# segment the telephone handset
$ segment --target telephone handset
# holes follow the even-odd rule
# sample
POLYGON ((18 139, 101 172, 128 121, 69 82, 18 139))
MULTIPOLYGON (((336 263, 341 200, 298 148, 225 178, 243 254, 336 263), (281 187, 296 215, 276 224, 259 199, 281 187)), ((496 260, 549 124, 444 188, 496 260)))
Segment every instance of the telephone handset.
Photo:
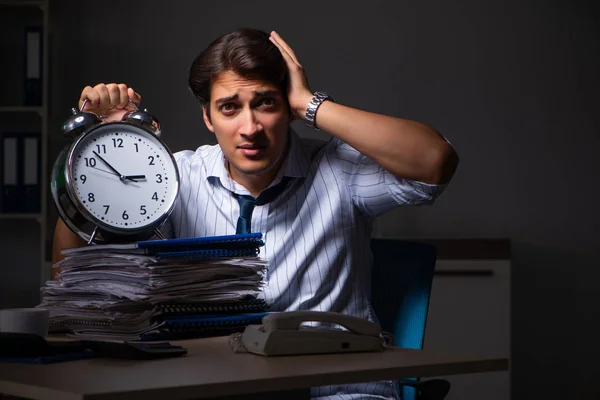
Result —
POLYGON ((299 330, 301 322, 323 322, 336 324, 342 326, 355 334, 371 336, 379 336, 381 332, 380 327, 376 324, 365 319, 360 318, 344 314, 332 312, 308 311, 294 311, 290 312, 286 312, 270 314, 262 318, 262 323, 266 331, 281 330, 299 330))
POLYGON ((381 351, 384 347, 380 328, 377 324, 358 317, 332 312, 308 311, 292 311, 290 312, 272 313, 262 318, 262 325, 248 325, 242 335, 242 341, 249 352, 269 356, 278 355, 341 353, 352 352, 381 351), (308 326, 302 326, 301 322, 323 322, 339 325, 348 330, 308 326))

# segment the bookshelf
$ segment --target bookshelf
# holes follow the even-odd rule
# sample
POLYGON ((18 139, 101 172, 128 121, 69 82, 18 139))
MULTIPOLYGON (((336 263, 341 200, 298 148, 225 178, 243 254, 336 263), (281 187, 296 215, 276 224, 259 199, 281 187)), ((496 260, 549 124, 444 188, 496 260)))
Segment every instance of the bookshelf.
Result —
MULTIPOLYGON (((8 254, 9 260, 3 260, 5 264, 17 265, 20 270, 13 272, 22 274, 10 279, 17 285, 26 285, 27 288, 16 288, 15 293, 22 292, 35 293, 41 284, 50 278, 51 262, 47 260, 47 207, 49 192, 48 142, 49 116, 49 0, 0 0, 0 32, 3 38, 0 48, 5 56, 0 71, 0 84, 3 88, 0 98, 0 136, 6 131, 14 135, 36 135, 40 138, 34 148, 37 153, 36 175, 39 189, 34 191, 35 201, 40 203, 30 210, 16 209, 6 209, 4 198, 0 198, 0 231, 2 242, 0 249, 3 255, 8 254), (33 67, 37 74, 41 73, 40 81, 36 81, 36 93, 40 93, 37 101, 31 101, 30 93, 26 88, 26 80, 32 75, 31 68, 32 62, 26 58, 31 56, 31 41, 29 33, 33 29, 39 32, 33 39, 40 40, 39 67, 33 67), (22 266, 15 261, 14 254, 19 254, 12 247, 18 247, 19 251, 27 253, 22 266), (39 283, 36 288, 37 277, 23 278, 25 274, 32 275, 32 271, 38 271, 39 283), (36 265, 29 265, 34 261, 36 265)), ((3 150, 0 154, 0 173, 4 174, 6 167, 4 163, 5 155, 3 150)), ((6 175, 0 175, 0 195, 4 196, 5 180, 6 175)), ((28 163, 29 158, 23 157, 21 164, 28 163)), ((24 173, 18 177, 22 178, 28 174, 24 173)), ((3 275, 10 276, 4 270, 3 275)), ((27 184, 20 181, 18 185, 27 184)))

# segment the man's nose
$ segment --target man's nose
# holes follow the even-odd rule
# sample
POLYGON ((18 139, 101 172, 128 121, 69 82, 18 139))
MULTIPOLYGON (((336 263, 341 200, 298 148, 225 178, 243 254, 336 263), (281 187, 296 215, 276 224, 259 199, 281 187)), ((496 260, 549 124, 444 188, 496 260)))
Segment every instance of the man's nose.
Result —
POLYGON ((252 110, 245 110, 242 115, 243 120, 240 127, 240 134, 244 135, 249 136, 253 135, 263 129, 255 114, 252 110))

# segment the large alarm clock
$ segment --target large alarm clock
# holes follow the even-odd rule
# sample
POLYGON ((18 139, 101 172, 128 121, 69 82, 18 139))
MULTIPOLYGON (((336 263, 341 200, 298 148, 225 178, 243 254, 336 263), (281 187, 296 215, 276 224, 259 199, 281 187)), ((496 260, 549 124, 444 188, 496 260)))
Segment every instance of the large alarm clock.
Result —
POLYGON ((84 111, 85 101, 79 112, 73 109, 74 115, 63 124, 63 132, 75 139, 61 151, 55 162, 51 178, 51 192, 60 217, 71 230, 89 243, 132 242, 156 237, 163 238, 160 229, 172 211, 179 192, 179 176, 177 166, 172 153, 160 138, 160 123, 146 111, 135 110, 124 115, 121 121, 103 123, 96 114, 84 111))

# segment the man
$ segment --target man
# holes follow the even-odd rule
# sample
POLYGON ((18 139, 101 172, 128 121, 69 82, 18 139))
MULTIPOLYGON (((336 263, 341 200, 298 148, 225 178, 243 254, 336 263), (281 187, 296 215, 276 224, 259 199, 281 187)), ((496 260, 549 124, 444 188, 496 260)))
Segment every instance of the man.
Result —
MULTIPOLYGON (((275 31, 270 34, 250 29, 241 29, 218 38, 192 63, 188 85, 201 103, 206 127, 217 136, 218 146, 201 146, 195 151, 182 151, 175 154, 181 177, 180 198, 164 229, 170 237, 193 237, 232 234, 245 231, 263 232, 265 245, 260 254, 270 262, 264 297, 276 311, 303 309, 339 312, 375 320, 369 304, 371 254, 368 245, 374 218, 398 206, 432 203, 452 177, 458 163, 456 152, 437 131, 421 123, 363 111, 336 103, 325 94, 311 92, 303 69, 294 52, 275 31), (289 127, 294 118, 304 120, 310 126, 328 132, 332 138, 324 143, 300 139, 289 127), (247 215, 240 195, 260 200, 247 215)), ((101 84, 82 90, 80 102, 88 98, 86 110, 109 116, 106 120, 118 120, 130 105, 129 99, 139 102, 140 96, 124 84, 101 84)), ((390 381, 344 387, 314 388, 314 397, 357 392, 367 398, 392 398, 396 396, 390 381)), ((81 245, 81 241, 59 220, 55 233, 54 254, 57 261, 61 249, 81 245)))

